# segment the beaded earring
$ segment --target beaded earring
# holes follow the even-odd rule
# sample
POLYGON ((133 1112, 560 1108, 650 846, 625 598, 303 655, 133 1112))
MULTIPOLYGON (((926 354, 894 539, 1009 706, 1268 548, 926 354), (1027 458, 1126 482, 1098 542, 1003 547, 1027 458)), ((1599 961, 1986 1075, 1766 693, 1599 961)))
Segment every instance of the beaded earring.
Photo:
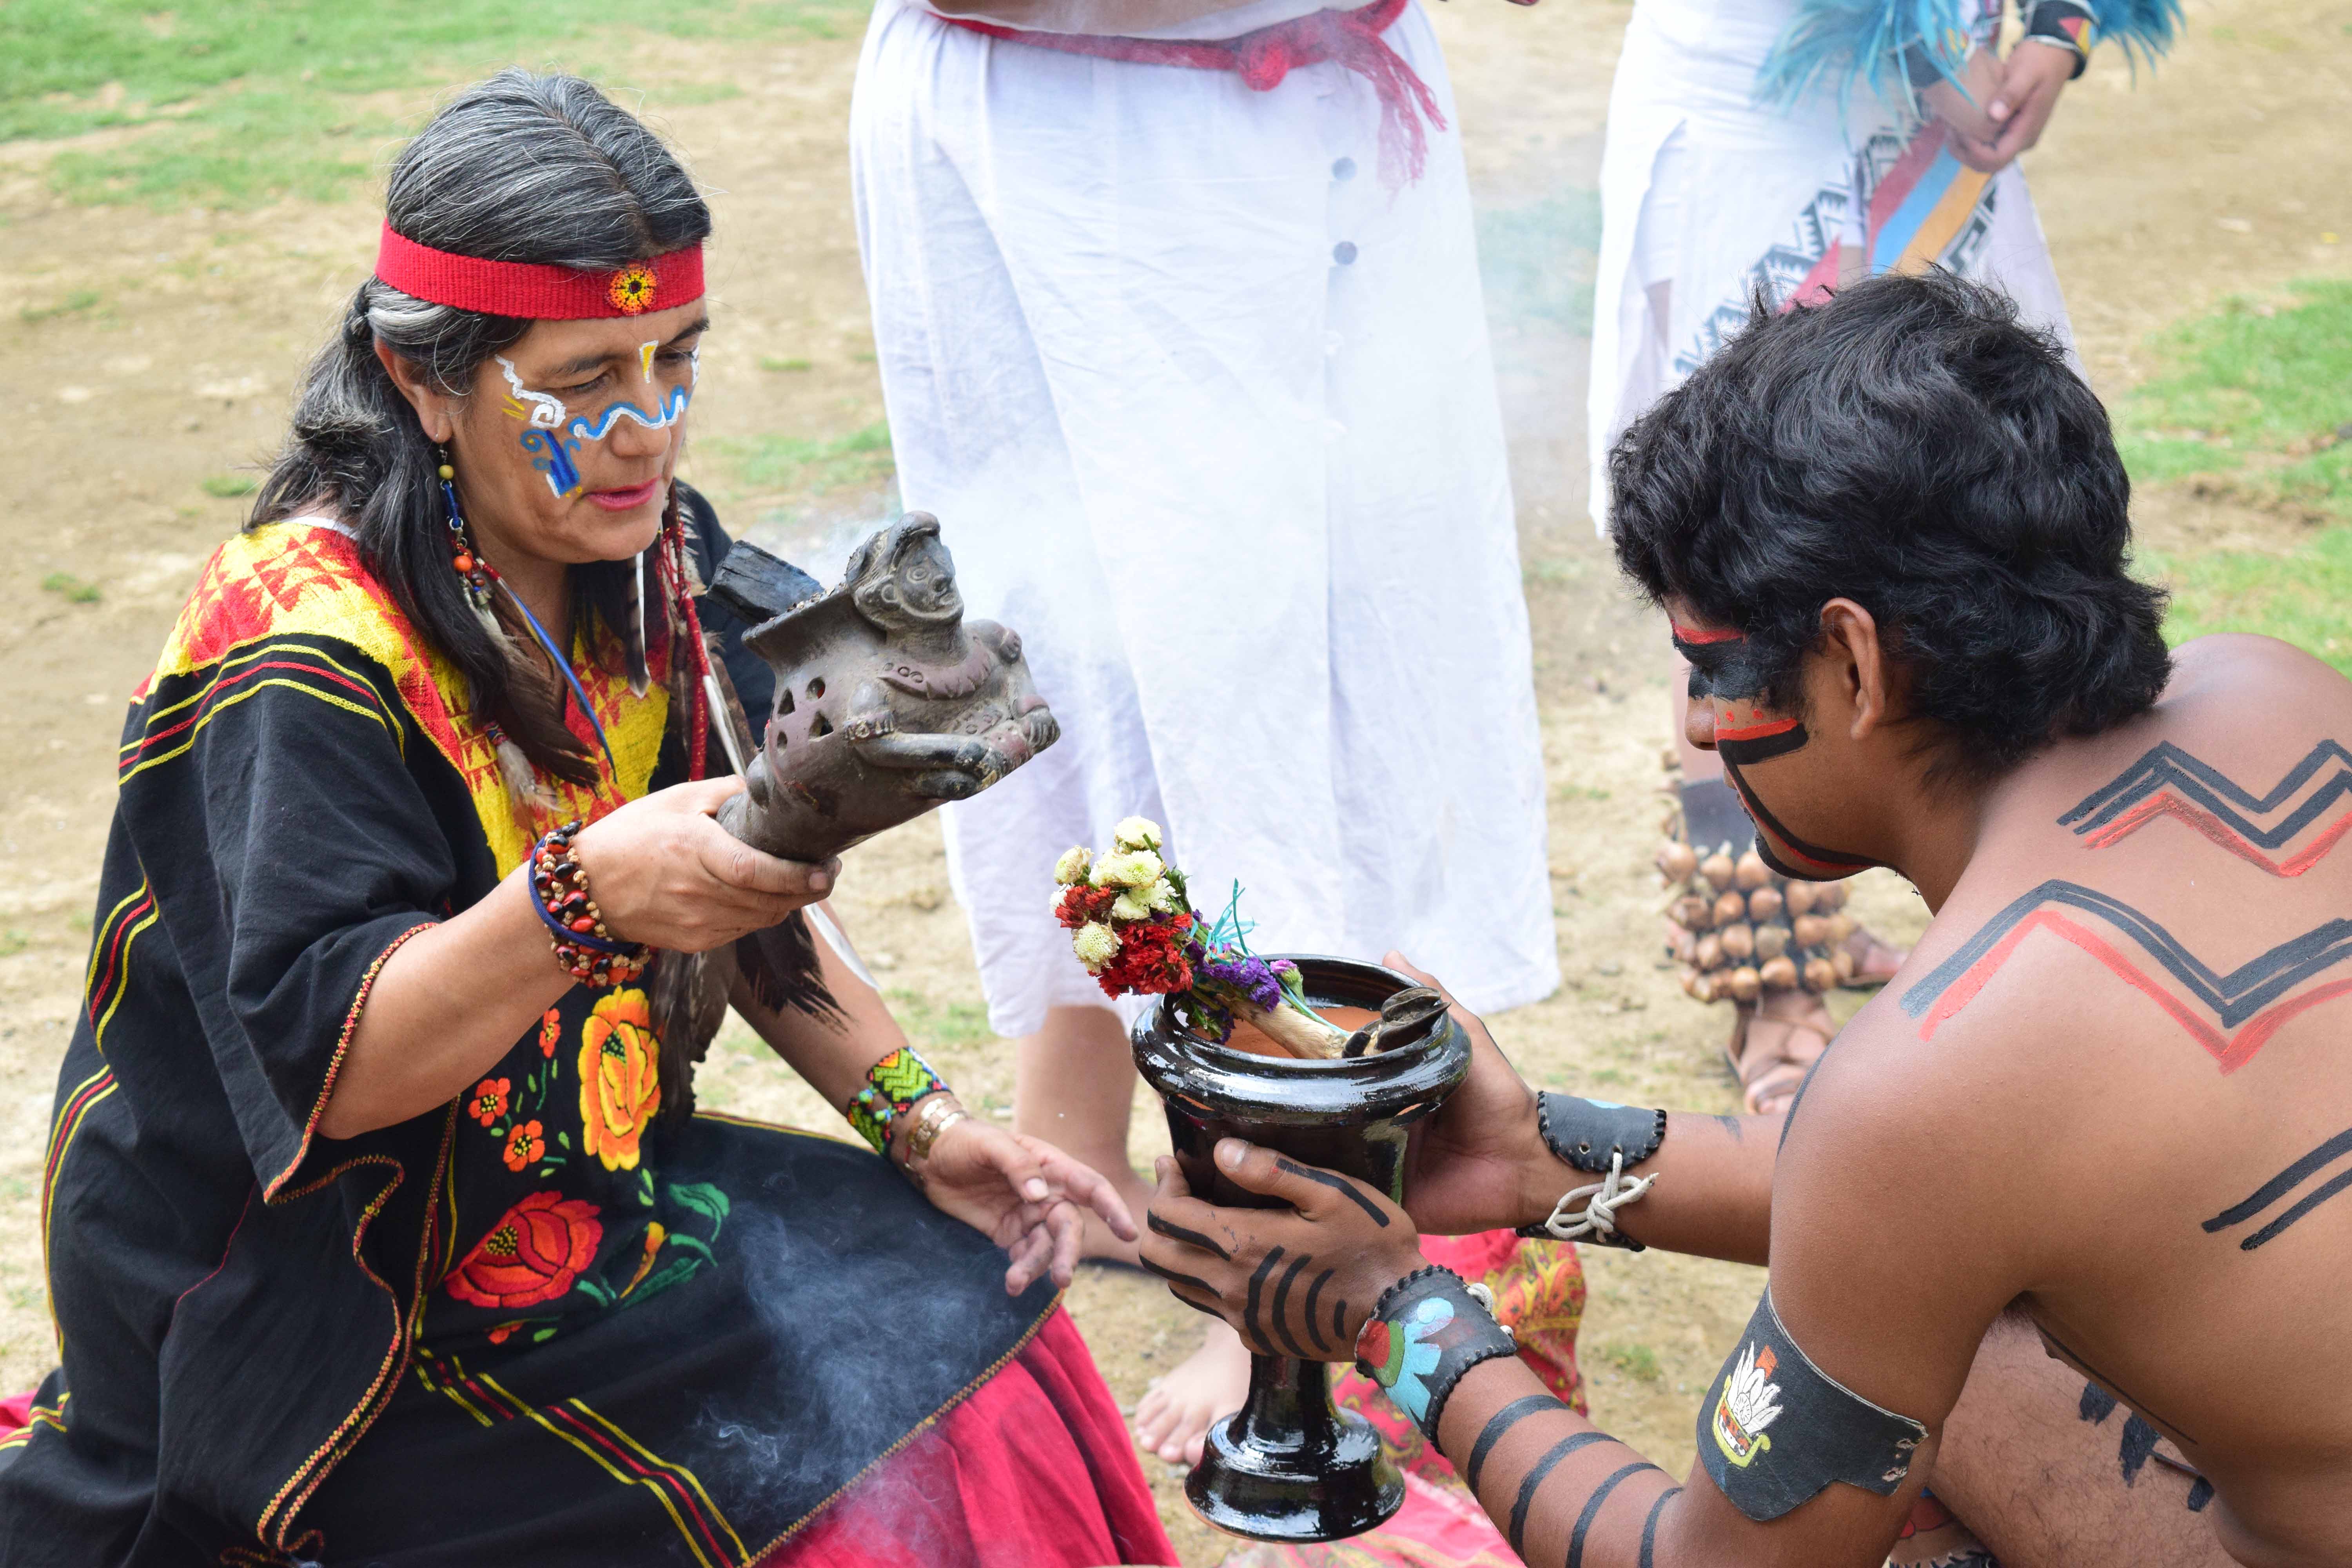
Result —
POLYGON ((473 545, 454 486, 455 469, 446 447, 436 445, 437 477, 445 501, 453 566, 464 586, 468 605, 486 631, 496 639, 504 636, 491 604, 492 583, 486 564, 473 545))

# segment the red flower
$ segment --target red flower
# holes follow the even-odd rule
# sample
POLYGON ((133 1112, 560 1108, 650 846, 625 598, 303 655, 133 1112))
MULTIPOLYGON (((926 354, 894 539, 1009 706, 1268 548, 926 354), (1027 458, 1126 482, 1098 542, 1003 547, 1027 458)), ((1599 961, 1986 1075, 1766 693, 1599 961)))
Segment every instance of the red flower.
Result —
POLYGON ((539 1043, 543 1058, 551 1058, 559 1040, 562 1021, 559 1009, 551 1007, 542 1016, 539 1034, 539 1043))
POLYGON ((1110 910, 1121 889, 1115 888, 1100 888, 1083 883, 1066 888, 1056 906, 1056 918, 1063 927, 1073 931, 1090 921, 1111 923, 1110 910))
POLYGON ((469 1112, 483 1127, 488 1128, 507 1112, 511 1080, 502 1077, 484 1079, 477 1086, 468 1107, 469 1112))
POLYGON ((487 1338, 491 1344, 501 1344, 523 1325, 519 1321, 509 1321, 497 1326, 488 1331, 487 1338))
POLYGON ((504 1162, 511 1171, 520 1172, 541 1158, 545 1149, 541 1124, 537 1119, 514 1127, 509 1135, 503 1154, 504 1162))
POLYGON ((1120 951, 1097 978, 1105 994, 1114 997, 1129 994, 1155 994, 1181 992, 1191 988, 1194 976, 1181 945, 1192 922, 1190 916, 1181 912, 1120 927, 1120 951))
POLYGON ((596 1205, 551 1191, 530 1194, 513 1206, 471 1250, 444 1282, 449 1294, 459 1300, 493 1309, 517 1309, 552 1300, 567 1292, 595 1254, 603 1234, 596 1205))

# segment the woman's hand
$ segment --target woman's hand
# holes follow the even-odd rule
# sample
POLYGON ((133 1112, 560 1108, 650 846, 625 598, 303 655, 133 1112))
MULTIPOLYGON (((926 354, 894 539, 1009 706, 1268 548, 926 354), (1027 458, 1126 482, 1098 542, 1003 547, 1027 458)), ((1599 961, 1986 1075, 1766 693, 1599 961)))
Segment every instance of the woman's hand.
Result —
POLYGON ((631 802, 581 830, 573 843, 606 929, 615 939, 687 952, 707 952, 780 922, 791 913, 824 897, 838 873, 838 859, 819 867, 780 859, 737 840, 712 819, 720 804, 743 787, 737 778, 677 784, 631 802))
POLYGON ((1998 87, 1987 105, 1987 117, 1996 129, 1990 135, 1977 135, 1963 132, 1955 136, 1954 152, 1969 167, 1989 174, 1996 173, 2037 142, 2055 107, 2062 90, 2073 78, 2079 59, 2073 49, 2025 39, 2013 47, 2001 72, 1998 87))
POLYGON ((1382 962, 1441 993, 1472 1042, 1469 1074, 1437 1113, 1419 1130, 1407 1155, 1405 1187, 1407 1210, 1421 1228, 1433 1234, 1461 1235, 1533 1223, 1549 1213, 1566 1171, 1544 1145, 1538 1126, 1536 1096, 1500 1052, 1482 1021, 1454 1002, 1440 982, 1392 952, 1382 962))
POLYGON ((1141 1248, 1141 1266, 1169 1281, 1171 1293, 1197 1310, 1225 1320, 1258 1352, 1328 1362, 1351 1361, 1357 1335, 1378 1297, 1401 1277, 1424 1265, 1412 1219, 1368 1184, 1232 1138, 1220 1141, 1213 1154, 1219 1169, 1235 1186, 1282 1200, 1289 1208, 1222 1208, 1193 1198, 1175 1161, 1162 1156, 1141 1248))
POLYGON ((1018 1295, 1046 1272, 1058 1287, 1067 1287, 1073 1276, 1082 1237, 1082 1206, 1097 1213, 1121 1241, 1136 1238, 1135 1223, 1108 1179, 1041 1139, 1013 1134, 967 1115, 941 1131, 917 1171, 920 1184, 935 1206, 978 1229, 1011 1256, 1005 1281, 1008 1294, 1018 1295))

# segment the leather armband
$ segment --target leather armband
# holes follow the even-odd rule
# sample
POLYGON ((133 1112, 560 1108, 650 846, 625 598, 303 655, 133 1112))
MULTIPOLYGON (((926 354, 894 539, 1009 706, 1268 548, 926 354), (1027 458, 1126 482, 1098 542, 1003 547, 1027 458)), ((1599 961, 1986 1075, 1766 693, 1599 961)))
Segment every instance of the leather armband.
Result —
POLYGON ((1768 1287, 1734 1353, 1717 1374, 1701 1408, 1697 1438, 1698 1456, 1718 1489, 1749 1519, 1760 1522, 1780 1519, 1834 1482, 1844 1482, 1883 1497, 1891 1495, 1906 1479, 1913 1456, 1927 1434, 1924 1424, 1883 1409, 1823 1374, 1791 1340, 1776 1313, 1768 1287))
POLYGON ((1516 1353, 1517 1346, 1510 1334, 1459 1276, 1443 1267, 1428 1266, 1405 1275, 1379 1298, 1360 1331, 1355 1346, 1357 1370, 1382 1388, 1434 1447, 1444 1404, 1463 1375, 1482 1362, 1516 1353))
POLYGON ((1664 1134, 1668 1113, 1662 1109, 1641 1109, 1548 1091, 1538 1091, 1538 1131, 1554 1156, 1579 1172, 1604 1178, 1599 1184, 1581 1186, 1564 1195, 1551 1216, 1538 1225, 1518 1227, 1516 1234, 1531 1238, 1577 1241, 1639 1252, 1644 1245, 1617 1231, 1613 1213, 1618 1205, 1637 1201, 1654 1183, 1654 1176, 1628 1182, 1624 1172, 1656 1153, 1664 1134), (1573 1207, 1578 1199, 1587 1200, 1582 1210, 1573 1207))
POLYGON ((2078 0, 2039 0, 2031 6, 2024 32, 2024 39, 2071 49, 2076 58, 2072 78, 2079 78, 2084 70, 2095 38, 2096 17, 2090 6, 2078 0))

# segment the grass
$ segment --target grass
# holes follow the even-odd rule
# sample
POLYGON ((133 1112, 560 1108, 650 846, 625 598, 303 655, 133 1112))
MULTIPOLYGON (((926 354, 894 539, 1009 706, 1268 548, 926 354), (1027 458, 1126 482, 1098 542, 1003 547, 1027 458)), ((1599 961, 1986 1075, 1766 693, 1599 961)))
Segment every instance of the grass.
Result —
POLYGON ((749 437, 719 437, 701 444, 737 483, 754 489, 814 492, 887 482, 895 472, 887 424, 877 423, 841 437, 815 440, 769 434, 749 437))
POLYGON ((46 575, 39 585, 45 591, 58 594, 69 603, 82 605, 98 603, 102 595, 97 584, 85 582, 68 574, 58 572, 46 575))
POLYGON ((995 1040, 983 1006, 967 1002, 936 1004, 922 993, 899 986, 884 992, 892 1014, 919 1048, 944 1049, 995 1040))
POLYGON ((217 498, 227 499, 253 494, 259 487, 259 481, 255 476, 245 474, 209 475, 200 481, 200 488, 208 495, 217 498))
POLYGON ((1479 211, 1476 225, 1480 266, 1486 305, 1498 332, 1514 322, 1540 321, 1583 335, 1590 331, 1592 306, 1592 268, 1601 229, 1600 195, 1594 191, 1573 191, 1524 205, 1479 211))
POLYGON ((799 373, 813 370, 813 362, 808 358, 762 355, 758 363, 762 371, 776 373, 799 373))
MULTIPOLYGON (((359 97, 394 89, 407 94, 474 77, 509 61, 599 72, 635 68, 645 36, 722 37, 745 43, 841 34, 863 11, 855 0, 676 0, 641 10, 624 29, 593 8, 513 5, 501 0, 204 0, 165 11, 122 0, 5 0, 7 47, 0 52, 0 141, 68 138, 111 127, 142 127, 142 134, 108 148, 66 149, 50 165, 52 187, 73 201, 241 206, 286 196, 330 200, 372 172, 380 144, 401 127, 359 97)), ((662 103, 709 103, 738 89, 683 83, 655 94, 662 103)))
POLYGON ((2333 520, 2307 542, 2288 552, 2224 551, 2146 556, 2143 565, 2174 591, 2168 633, 2176 642, 2216 631, 2256 631, 2294 642, 2352 675, 2352 280, 2306 280, 2293 284, 2279 300, 2234 300, 2209 317, 2175 327, 2158 340, 2165 371, 2122 399, 2114 411, 2118 444, 2137 485, 2194 481, 2219 486, 2256 505, 2288 506, 2333 520))
POLYGON ((96 290, 80 289, 72 291, 59 303, 45 307, 21 307, 18 313, 21 320, 27 323, 36 323, 46 320, 89 311, 100 302, 101 295, 96 290))
POLYGON ((1598 1359, 1619 1372, 1643 1382, 1656 1382, 1663 1373, 1655 1351, 1643 1343, 1600 1346, 1594 1352, 1598 1359))

